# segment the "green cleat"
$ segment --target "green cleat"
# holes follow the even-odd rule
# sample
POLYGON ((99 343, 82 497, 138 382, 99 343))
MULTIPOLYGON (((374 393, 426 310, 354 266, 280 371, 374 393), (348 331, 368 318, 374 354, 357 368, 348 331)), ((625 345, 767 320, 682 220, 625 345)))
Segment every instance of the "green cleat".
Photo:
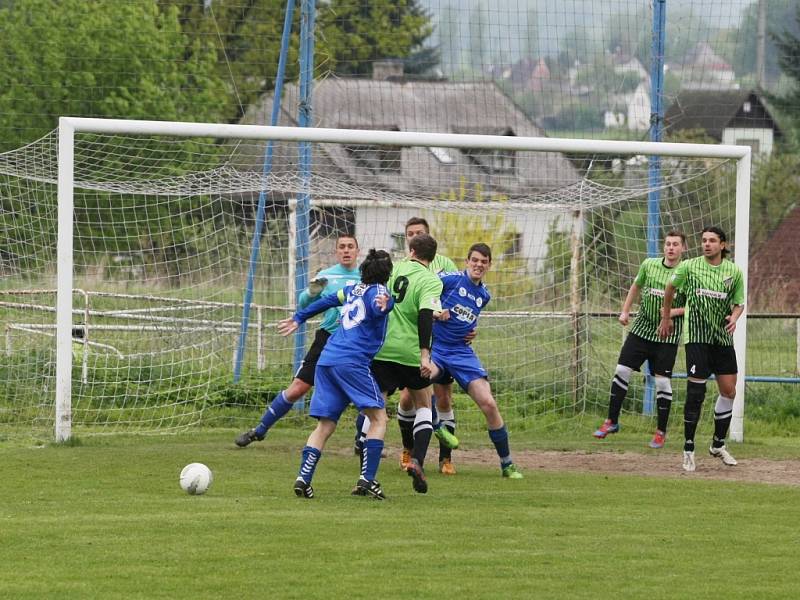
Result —
POLYGON ((436 436, 447 448, 454 450, 459 448, 459 439, 445 427, 441 426, 433 430, 436 436))
POLYGON ((522 474, 513 463, 512 463, 502 468, 502 477, 512 479, 522 479, 523 475, 522 474))

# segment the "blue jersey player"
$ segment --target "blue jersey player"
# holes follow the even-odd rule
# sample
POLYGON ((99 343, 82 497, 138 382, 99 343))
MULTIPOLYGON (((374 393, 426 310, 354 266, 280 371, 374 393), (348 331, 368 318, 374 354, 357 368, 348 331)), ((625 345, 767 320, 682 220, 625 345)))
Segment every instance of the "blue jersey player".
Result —
POLYGON ((311 433, 303 450, 300 468, 293 488, 298 497, 313 498, 314 493, 311 482, 326 442, 334 432, 341 414, 351 402, 370 419, 370 427, 363 445, 363 456, 361 474, 352 494, 382 499, 386 497, 375 478, 380 463, 387 423, 384 398, 371 372, 370 363, 383 344, 388 326, 388 316, 393 307, 393 302, 385 285, 392 271, 391 256, 385 251, 372 249, 360 267, 361 283, 346 287, 335 294, 325 296, 298 312, 294 316, 279 323, 279 330, 282 335, 287 335, 298 329, 299 325, 316 314, 332 307, 342 305, 341 324, 325 346, 317 362, 315 374, 315 389, 311 400, 309 414, 318 420, 317 428, 311 433))
MULTIPOLYGON (((277 394, 265 411, 256 427, 242 433, 235 440, 236 446, 245 447, 255 441, 263 440, 270 428, 289 411, 294 403, 304 397, 314 384, 314 377, 317 361, 329 338, 339 326, 339 308, 330 308, 326 313, 313 341, 289 387, 277 394)), ((299 297, 298 304, 301 308, 307 306, 319 297, 338 292, 346 286, 357 283, 360 277, 357 265, 358 253, 358 242, 351 234, 337 236, 335 247, 337 264, 319 272, 299 297)))
POLYGON ((491 248, 483 243, 476 243, 471 246, 468 252, 465 271, 439 274, 443 284, 441 299, 442 315, 434 324, 433 335, 432 361, 437 368, 432 375, 432 381, 447 381, 452 377, 476 403, 486 418, 489 436, 498 454, 503 477, 521 479, 522 475, 513 462, 509 446, 508 433, 488 381, 488 374, 469 343, 465 341, 476 327, 480 313, 490 301, 490 295, 482 279, 491 266, 491 248))

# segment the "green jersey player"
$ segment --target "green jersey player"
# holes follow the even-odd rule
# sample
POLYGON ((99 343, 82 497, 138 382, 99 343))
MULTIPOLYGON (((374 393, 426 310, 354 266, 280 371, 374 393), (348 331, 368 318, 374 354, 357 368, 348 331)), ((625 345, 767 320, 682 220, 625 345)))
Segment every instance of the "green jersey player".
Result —
POLYGON ((684 308, 684 297, 680 293, 676 298, 670 315, 675 319, 675 330, 670 337, 664 340, 660 339, 658 329, 660 322, 662 303, 668 281, 679 264, 686 247, 685 234, 677 231, 671 231, 665 235, 663 257, 645 259, 627 295, 618 319, 623 326, 628 326, 631 308, 637 296, 641 296, 639 310, 621 350, 611 385, 608 418, 594 433, 595 438, 601 439, 619 431, 620 427, 618 420, 632 373, 639 370, 646 360, 651 374, 655 378, 657 417, 657 429, 649 445, 658 449, 664 446, 672 399, 671 376, 676 357, 684 308))
POLYGON ((719 227, 706 227, 702 233, 703 256, 685 261, 676 269, 665 291, 659 334, 665 340, 675 332, 670 313, 676 291, 682 291, 686 297, 686 313, 684 331, 688 381, 684 415, 685 437, 683 467, 688 472, 696 469, 694 439, 706 391, 706 382, 711 374, 715 375, 719 392, 714 411, 714 437, 709 451, 711 455, 718 458, 727 466, 735 466, 737 462, 726 449, 725 441, 731 421, 738 371, 733 339, 737 321, 744 311, 745 287, 742 271, 726 257, 728 251, 726 234, 719 227))

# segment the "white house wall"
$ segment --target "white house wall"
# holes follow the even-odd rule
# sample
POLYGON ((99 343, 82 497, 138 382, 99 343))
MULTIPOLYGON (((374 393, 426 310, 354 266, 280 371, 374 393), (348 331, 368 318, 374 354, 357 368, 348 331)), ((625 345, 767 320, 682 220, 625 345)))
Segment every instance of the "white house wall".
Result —
POLYGON ((763 156, 770 156, 773 150, 774 138, 774 131, 770 128, 727 128, 723 130, 721 144, 731 144, 735 145, 740 144, 746 145, 744 141, 755 140, 759 142, 759 154, 763 156))

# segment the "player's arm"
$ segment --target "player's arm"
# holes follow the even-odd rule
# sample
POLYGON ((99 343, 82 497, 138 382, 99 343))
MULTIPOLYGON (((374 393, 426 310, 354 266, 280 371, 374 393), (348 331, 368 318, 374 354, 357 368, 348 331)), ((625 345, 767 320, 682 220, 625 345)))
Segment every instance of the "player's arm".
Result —
POLYGON ((674 298, 676 292, 676 288, 670 280, 666 287, 661 312, 661 319, 658 330, 659 337, 664 340, 673 333, 674 329, 672 310, 672 306, 674 298))
POLYGON ((432 373, 431 349, 432 331, 434 316, 434 311, 430 309, 420 309, 417 321, 420 355, 420 372, 423 377, 430 378, 432 373))
POLYGON ((310 281, 308 286, 300 295, 298 299, 298 305, 302 308, 306 307, 319 297, 327 285, 328 279, 326 275, 322 272, 320 272, 310 281))
POLYGON ((634 282, 629 289, 623 304, 618 320, 623 326, 627 326, 629 324, 631 308, 638 297, 640 292, 640 288, 638 284, 634 282))
POLYGON ((329 309, 343 304, 346 297, 343 289, 335 293, 323 296, 313 302, 307 307, 297 311, 292 317, 279 321, 277 325, 278 331, 282 336, 286 336, 292 333, 298 329, 300 325, 312 317, 329 309))
POLYGON ((738 304, 733 307, 731 314, 726 317, 726 322, 725 329, 727 333, 732 334, 735 332, 736 326, 737 321, 744 311, 744 304, 738 304))

